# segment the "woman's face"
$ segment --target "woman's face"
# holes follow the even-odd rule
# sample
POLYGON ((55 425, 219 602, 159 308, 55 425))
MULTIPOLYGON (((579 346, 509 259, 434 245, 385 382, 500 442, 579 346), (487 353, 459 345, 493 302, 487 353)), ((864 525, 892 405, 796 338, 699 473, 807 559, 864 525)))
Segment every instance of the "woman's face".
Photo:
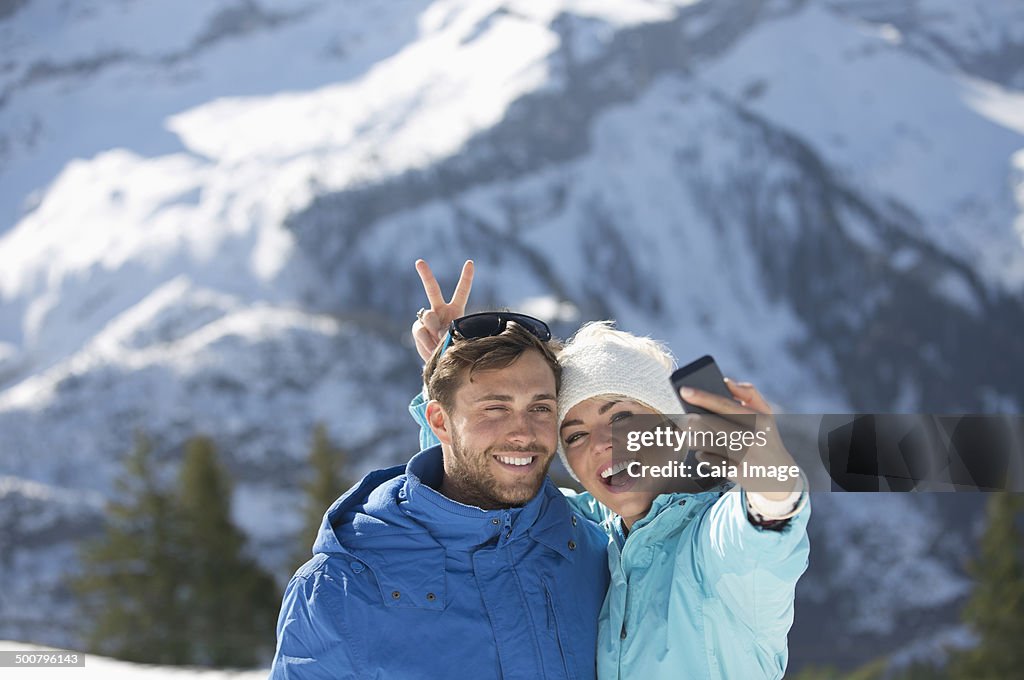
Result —
POLYGON ((613 466, 612 424, 637 415, 653 415, 657 412, 635 401, 610 395, 591 398, 576 405, 566 414, 559 432, 569 465, 586 489, 599 501, 621 517, 628 528, 638 519, 645 517, 657 492, 646 490, 632 490, 637 480, 629 476, 625 469, 625 461, 613 466))

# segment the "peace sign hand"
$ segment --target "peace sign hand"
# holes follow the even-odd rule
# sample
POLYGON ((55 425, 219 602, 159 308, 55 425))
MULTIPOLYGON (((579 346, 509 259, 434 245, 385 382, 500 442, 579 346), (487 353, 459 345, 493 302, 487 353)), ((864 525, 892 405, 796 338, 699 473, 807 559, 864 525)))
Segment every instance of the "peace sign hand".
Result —
POLYGON ((418 259, 415 264, 426 294, 430 307, 421 311, 412 327, 412 334, 419 356, 426 362, 440 343, 451 321, 464 315, 474 276, 474 265, 472 260, 466 260, 454 292, 450 300, 446 303, 440 287, 430 267, 424 259, 418 259))

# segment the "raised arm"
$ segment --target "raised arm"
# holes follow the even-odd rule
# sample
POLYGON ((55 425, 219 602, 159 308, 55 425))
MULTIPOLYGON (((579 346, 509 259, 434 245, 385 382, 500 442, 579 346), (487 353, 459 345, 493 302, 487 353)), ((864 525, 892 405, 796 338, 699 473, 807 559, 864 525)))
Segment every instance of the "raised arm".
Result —
POLYGON ((756 417, 758 431, 770 430, 766 445, 754 447, 740 455, 726 449, 699 453, 698 459, 716 464, 733 464, 739 474, 729 476, 740 488, 724 495, 706 510, 694 535, 695 564, 705 588, 725 607, 752 630, 756 639, 775 649, 784 649, 786 636, 792 623, 796 582, 808 566, 809 545, 807 526, 810 513, 807 490, 802 481, 781 483, 773 488, 763 487, 764 479, 754 480, 743 474, 742 460, 752 465, 790 466, 796 464, 778 436, 770 406, 751 384, 726 381, 735 400, 696 390, 683 395, 687 401, 717 413, 730 414, 740 413, 756 417))

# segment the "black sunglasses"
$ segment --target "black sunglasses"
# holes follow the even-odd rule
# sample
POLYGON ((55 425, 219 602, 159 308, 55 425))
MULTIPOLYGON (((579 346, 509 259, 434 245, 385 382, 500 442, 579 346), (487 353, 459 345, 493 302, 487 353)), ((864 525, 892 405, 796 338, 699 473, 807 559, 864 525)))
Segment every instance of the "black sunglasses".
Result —
POLYGON ((505 330, 509 321, 515 322, 543 342, 549 341, 552 337, 548 324, 538 319, 527 315, 511 312, 484 312, 464 316, 451 321, 442 354, 450 344, 455 334, 464 339, 476 339, 498 335, 505 330))

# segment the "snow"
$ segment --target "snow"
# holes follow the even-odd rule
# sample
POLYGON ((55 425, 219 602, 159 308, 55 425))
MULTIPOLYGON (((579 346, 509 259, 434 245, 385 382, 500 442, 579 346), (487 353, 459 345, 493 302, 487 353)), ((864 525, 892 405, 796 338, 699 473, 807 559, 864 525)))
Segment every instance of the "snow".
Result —
POLYGON ((1019 213, 1014 223, 1014 227, 1021 239, 1024 240, 1024 148, 1013 155, 1013 171, 1011 181, 1012 188, 1019 209, 1019 213))
MULTIPOLYGON (((85 667, 73 667, 5 668, 3 673, 5 680, 14 680, 42 678, 72 678, 76 680, 177 680, 187 678, 199 678, 204 680, 263 680, 269 675, 269 669, 243 671, 213 670, 195 668, 146 665, 127 662, 85 653, 85 667)), ((26 643, 0 640, 0 651, 23 651, 31 653, 63 652, 72 650, 58 650, 53 648, 26 643)))
MULTIPOLYGON (((384 49, 362 48, 380 58, 334 83, 301 90, 218 98, 173 113, 164 120, 185 152, 144 155, 124 147, 68 163, 34 210, 0 241, 0 299, 5 300, 0 339, 8 345, 2 365, 41 373, 69 357, 123 310, 180 275, 246 304, 260 298, 295 299, 300 296, 294 238, 281 222, 312 199, 311 177, 319 191, 348 187, 424 166, 455 153, 475 134, 494 125, 517 97, 548 86, 547 59, 559 43, 547 24, 560 11, 578 12, 601 31, 671 16, 672 3, 489 3, 438 2, 418 14, 416 32, 384 49)), ((805 138, 857 184, 906 203, 923 216, 933 244, 970 259, 977 254, 982 275, 1011 288, 1024 284, 1020 227, 1021 205, 1006 189, 1014 149, 1020 146, 1020 95, 968 80, 960 81, 900 52, 886 29, 847 21, 811 5, 792 17, 765 22, 699 77, 711 90, 739 98, 751 82, 765 83, 762 93, 747 106, 805 138)), ((676 117, 676 125, 662 125, 663 139, 636 149, 624 141, 633 138, 635 123, 627 113, 616 130, 603 121, 593 130, 603 162, 586 170, 599 195, 636 197, 620 206, 606 200, 602 208, 619 224, 687 224, 675 211, 663 178, 678 174, 657 155, 662 145, 677 146, 679 126, 696 113, 685 108, 677 115, 669 101, 660 115, 676 117), (620 162, 633 172, 601 174, 620 162)), ((109 18, 95 6, 62 56, 71 60, 104 39, 89 32, 109 18)), ((701 261, 720 261, 744 249, 739 239, 694 242, 690 233, 683 252, 717 253, 701 261)), ((701 168, 729 175, 750 160, 717 158, 713 144, 701 148, 701 168)), ((280 43, 314 30, 300 12, 280 43)), ((667 255, 658 233, 639 238, 638 246, 667 255)), ((198 13, 176 30, 195 31, 214 15, 198 13)), ((107 75, 98 75, 93 99, 104 102, 107 75)), ((751 305, 776 318, 785 311, 760 303, 751 305)), ((753 291, 756 280, 731 282, 735 290, 753 291)), ((650 263, 655 270, 674 265, 674 256, 650 263)), ((116 21, 144 21, 127 12, 116 21)), ((172 48, 157 42, 146 53, 172 48)), ((780 215, 796 209, 780 202, 780 215)), ((963 292, 944 284, 959 301, 963 292)), ((756 268, 738 267, 740 278, 756 268)), ((15 44, 36 45, 30 36, 15 44)))
POLYGON ((1021 94, 1003 92, 996 87, 943 71, 902 51, 886 31, 846 20, 810 3, 803 12, 759 25, 722 59, 700 74, 701 81, 741 102, 750 83, 767 83, 759 97, 743 102, 752 110, 798 135, 847 175, 850 182, 906 205, 925 218, 921 237, 953 255, 979 261, 979 272, 995 285, 1014 291, 1024 286, 1023 239, 1009 226, 1021 212, 1006 188, 1013 153, 1024 146, 1021 124, 1021 94))
POLYGON ((219 97, 264 94, 311 88, 351 78, 413 39, 415 13, 429 3, 422 0, 396 0, 385 3, 346 2, 319 4, 280 3, 276 14, 266 8, 254 18, 230 0, 173 4, 77 2, 72 6, 53 0, 35 0, 0 25, 0 38, 9 67, 0 70, 0 92, 7 102, 0 109, 0 234, 27 212, 70 158, 88 159, 110 148, 124 148, 147 156, 181 151, 181 143, 164 128, 168 117, 219 97), (83 73, 77 68, 106 56, 120 57, 83 73), (63 69, 46 76, 38 69, 39 64, 51 64, 63 69))
POLYGON ((970 583, 956 565, 931 558, 944 530, 941 523, 933 521, 934 504, 942 501, 941 495, 924 498, 920 495, 881 492, 869 494, 815 494, 815 550, 830 556, 833 561, 827 573, 829 591, 825 598, 838 598, 842 592, 851 591, 855 596, 844 600, 855 609, 843 613, 853 631, 897 635, 900 614, 910 609, 928 610, 956 600, 970 590, 970 583), (870 567, 866 567, 865 555, 870 555, 870 567), (866 568, 870 574, 869 582, 865 581, 866 568))
POLYGON ((965 78, 962 81, 963 91, 963 102, 980 115, 1024 136, 1024 93, 1017 91, 1008 90, 1000 86, 979 79, 965 78))
MULTIPOLYGON (((333 182, 344 184, 422 167, 454 153, 475 133, 494 125, 503 117, 511 102, 528 92, 541 89, 549 79, 546 59, 558 45, 557 37, 547 25, 564 8, 557 3, 509 3, 493 1, 471 3, 437 2, 420 17, 420 38, 369 70, 364 76, 340 84, 306 92, 277 94, 266 98, 221 99, 170 118, 168 124, 190 150, 224 164, 258 160, 285 160, 300 154, 340 151, 348 161, 333 182), (475 39, 485 29, 486 40, 475 39)), ((582 14, 604 18, 619 27, 640 21, 669 18, 670 8, 654 3, 604 3, 580 2, 582 14)))
POLYGON ((537 296, 523 299, 509 307, 522 313, 542 319, 549 323, 558 322, 581 323, 578 309, 570 303, 559 300, 551 296, 537 296))
POLYGON ((81 504, 92 510, 100 510, 106 501, 103 496, 97 493, 83 492, 78 489, 62 488, 26 480, 10 476, 0 476, 0 499, 10 495, 17 494, 31 500, 53 505, 64 505, 68 507, 74 507, 81 504))

